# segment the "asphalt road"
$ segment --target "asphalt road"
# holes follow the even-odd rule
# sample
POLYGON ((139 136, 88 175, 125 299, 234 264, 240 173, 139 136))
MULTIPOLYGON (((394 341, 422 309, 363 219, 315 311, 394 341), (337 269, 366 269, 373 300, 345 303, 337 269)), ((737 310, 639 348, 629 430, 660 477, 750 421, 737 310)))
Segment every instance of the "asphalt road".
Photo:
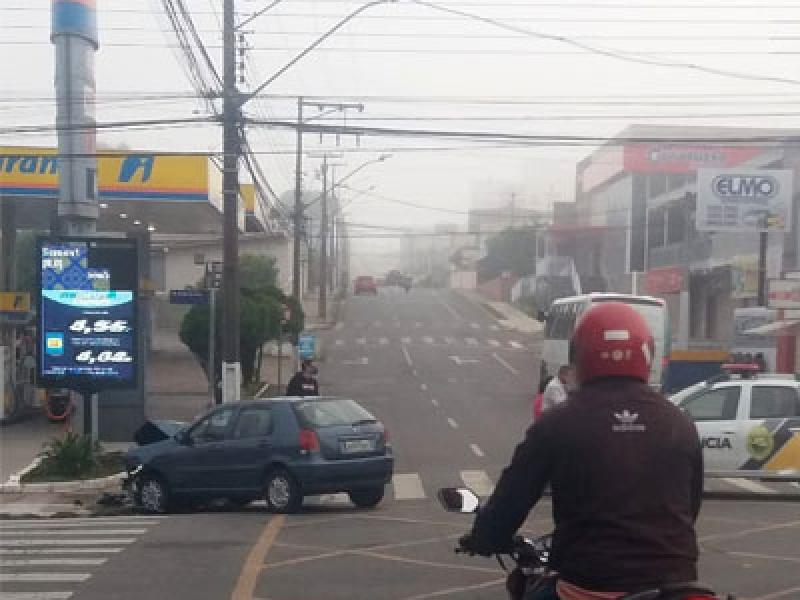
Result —
MULTIPOLYGON (((344 304, 340 325, 321 334, 324 356, 319 368, 322 393, 352 395, 388 425, 396 455, 396 476, 377 510, 359 511, 337 496, 312 499, 300 515, 273 517, 257 505, 238 512, 214 512, 87 521, 1 522, 0 528, 0 600, 75 598, 81 600, 163 598, 305 600, 310 598, 343 599, 503 599, 503 573, 493 560, 456 556, 452 551, 455 539, 469 527, 469 518, 445 513, 434 500, 437 487, 466 483, 486 495, 530 420, 531 397, 536 378, 537 338, 500 328, 489 312, 451 292, 414 290, 410 293, 387 291, 376 297, 353 297, 344 304)), ((800 504, 774 501, 765 500, 711 499, 705 502, 699 524, 702 549, 701 572, 703 581, 744 598, 764 600, 800 598, 800 504)), ((544 499, 524 527, 528 534, 544 534, 552 528, 549 500, 544 499)))

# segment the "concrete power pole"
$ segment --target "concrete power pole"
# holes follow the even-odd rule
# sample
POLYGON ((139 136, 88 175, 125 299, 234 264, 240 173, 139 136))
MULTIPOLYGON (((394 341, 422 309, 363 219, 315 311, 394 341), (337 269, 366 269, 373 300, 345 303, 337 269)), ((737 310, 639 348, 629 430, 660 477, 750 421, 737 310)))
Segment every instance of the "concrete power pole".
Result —
POLYGON ((223 402, 234 402, 240 399, 241 378, 239 313, 240 309, 239 284, 238 209, 238 193, 239 189, 238 168, 240 152, 240 143, 238 131, 241 107, 236 81, 234 0, 224 0, 223 26, 224 66, 223 130, 224 146, 223 173, 224 222, 223 239, 223 339, 222 392, 223 402))
POLYGON ((328 193, 327 178, 328 164, 326 155, 323 159, 321 170, 322 176, 321 217, 320 248, 319 296, 318 311, 318 315, 321 319, 325 319, 327 315, 328 268, 328 193))
POLYGON ((294 209, 293 270, 292 291, 294 298, 299 302, 301 298, 302 281, 301 252, 301 240, 304 227, 304 210, 302 192, 302 169, 303 147, 303 133, 302 129, 304 100, 301 96, 298 100, 298 112, 297 129, 296 158, 295 186, 294 209))

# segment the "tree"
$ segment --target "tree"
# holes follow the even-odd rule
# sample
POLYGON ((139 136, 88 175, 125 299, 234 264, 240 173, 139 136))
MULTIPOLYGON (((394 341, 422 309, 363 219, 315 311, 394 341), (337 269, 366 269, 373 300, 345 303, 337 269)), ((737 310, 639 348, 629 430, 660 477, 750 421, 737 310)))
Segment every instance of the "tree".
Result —
MULTIPOLYGON (((240 331, 240 355, 243 382, 250 383, 257 381, 260 369, 261 349, 266 342, 278 339, 285 306, 290 307, 291 317, 282 331, 294 337, 304 328, 304 316, 301 305, 292 298, 288 298, 276 285, 277 275, 274 259, 258 256, 243 256, 240 265, 241 272, 240 331)), ((181 324, 180 339, 195 356, 206 373, 210 377, 208 337, 209 305, 195 305, 187 312, 181 324)), ((218 301, 215 315, 216 325, 215 356, 214 374, 217 381, 221 373, 222 323, 222 303, 218 301)))
POLYGON ((517 277, 523 277, 535 273, 536 255, 536 232, 530 229, 508 229, 487 240, 487 252, 485 257, 479 261, 478 272, 478 277, 481 282, 499 277, 503 272, 510 272, 517 277))

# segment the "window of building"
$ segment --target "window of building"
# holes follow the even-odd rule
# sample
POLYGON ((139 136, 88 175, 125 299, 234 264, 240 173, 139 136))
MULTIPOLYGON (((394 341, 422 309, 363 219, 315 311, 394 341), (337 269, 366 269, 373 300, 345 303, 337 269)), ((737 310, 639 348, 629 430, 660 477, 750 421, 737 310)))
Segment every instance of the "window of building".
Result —
POLYGON ((659 208, 660 209, 650 209, 648 217, 648 244, 649 248, 655 248, 664 246, 665 232, 665 214, 664 210, 659 208))
POLYGON ((688 176, 685 174, 670 174, 667 178, 667 186, 669 191, 677 189, 685 185, 688 180, 688 176))
POLYGON ((648 197, 651 198, 664 194, 667 190, 667 175, 662 173, 655 173, 648 176, 648 197))
POLYGON ((682 202, 669 207, 667 210, 667 244, 682 242, 686 236, 687 218, 687 208, 682 202))

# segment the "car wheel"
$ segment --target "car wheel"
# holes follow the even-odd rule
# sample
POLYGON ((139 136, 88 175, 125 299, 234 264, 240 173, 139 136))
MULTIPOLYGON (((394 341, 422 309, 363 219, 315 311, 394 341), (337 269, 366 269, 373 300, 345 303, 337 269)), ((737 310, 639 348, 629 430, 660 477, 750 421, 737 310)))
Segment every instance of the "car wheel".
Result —
POLYGON ((379 487, 350 490, 348 493, 350 499, 358 508, 373 508, 379 504, 383 498, 385 489, 383 485, 379 487))
POLYGON ((299 485, 291 474, 284 469, 275 469, 268 474, 265 484, 265 499, 270 510, 277 513, 294 513, 298 511, 302 504, 303 497, 299 485))
POLYGON ((168 511, 169 503, 169 493, 165 482, 160 478, 156 476, 144 476, 136 487, 135 498, 136 504, 146 512, 151 513, 164 513, 168 511))

